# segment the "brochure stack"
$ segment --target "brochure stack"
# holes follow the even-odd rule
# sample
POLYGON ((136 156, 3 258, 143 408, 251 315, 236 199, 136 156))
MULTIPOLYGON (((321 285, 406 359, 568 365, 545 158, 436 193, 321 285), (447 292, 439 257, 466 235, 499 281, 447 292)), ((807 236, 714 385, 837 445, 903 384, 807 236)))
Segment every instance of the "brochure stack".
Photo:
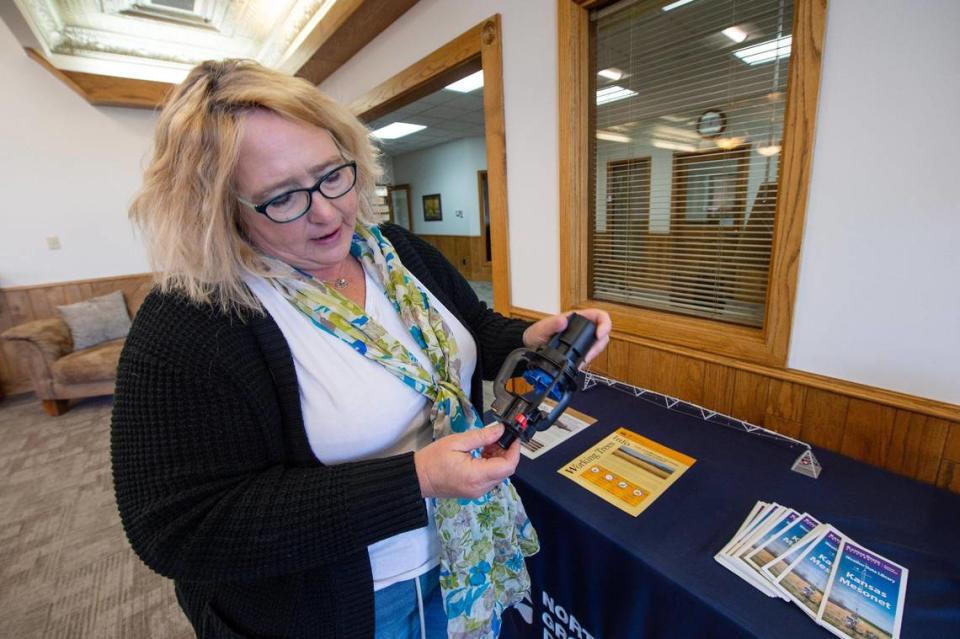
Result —
POLYGON ((731 540, 714 556, 717 561, 768 596, 794 603, 817 623, 835 635, 844 638, 899 639, 909 570, 858 544, 838 530, 807 513, 801 513, 780 504, 758 501, 731 540))

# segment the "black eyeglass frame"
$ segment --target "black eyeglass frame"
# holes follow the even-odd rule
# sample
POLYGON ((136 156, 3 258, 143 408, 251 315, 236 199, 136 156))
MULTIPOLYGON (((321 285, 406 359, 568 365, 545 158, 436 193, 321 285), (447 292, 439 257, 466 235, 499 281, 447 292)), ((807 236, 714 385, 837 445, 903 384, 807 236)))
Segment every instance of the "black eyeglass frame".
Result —
POLYGON ((346 195, 355 187, 357 179, 357 161, 349 161, 335 167, 323 174, 312 187, 293 189, 279 194, 260 204, 256 204, 237 195, 238 201, 265 216, 274 223, 283 224, 295 221, 307 213, 312 205, 313 193, 318 193, 327 200, 336 200, 346 195), (287 220, 276 220, 267 213, 267 208, 274 202, 282 198, 294 195, 298 193, 306 193, 310 199, 306 208, 299 215, 287 220), (351 185, 338 195, 331 197, 323 192, 322 185, 329 177, 347 167, 351 167, 353 179, 351 185))

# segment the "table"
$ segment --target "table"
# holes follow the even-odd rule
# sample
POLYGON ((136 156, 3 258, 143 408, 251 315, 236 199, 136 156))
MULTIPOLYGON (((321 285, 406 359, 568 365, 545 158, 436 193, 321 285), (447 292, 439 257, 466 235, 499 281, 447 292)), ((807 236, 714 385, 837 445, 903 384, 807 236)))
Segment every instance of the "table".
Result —
POLYGON ((562 639, 568 637, 604 639, 649 637, 729 639, 739 637, 788 638, 832 636, 790 603, 768 598, 713 560, 713 556, 732 536, 757 500, 776 501, 800 511, 805 510, 869 548, 910 569, 901 638, 960 639, 960 496, 815 448, 824 470, 818 480, 792 472, 789 467, 803 450, 676 412, 616 389, 599 385, 577 394, 571 406, 598 419, 597 423, 533 461, 523 457, 513 480, 540 535, 542 550, 527 561, 534 584, 531 607, 522 615, 512 609, 504 618, 504 638, 562 639), (560 467, 619 427, 624 427, 698 459, 694 466, 637 518, 631 517, 557 473, 560 467))

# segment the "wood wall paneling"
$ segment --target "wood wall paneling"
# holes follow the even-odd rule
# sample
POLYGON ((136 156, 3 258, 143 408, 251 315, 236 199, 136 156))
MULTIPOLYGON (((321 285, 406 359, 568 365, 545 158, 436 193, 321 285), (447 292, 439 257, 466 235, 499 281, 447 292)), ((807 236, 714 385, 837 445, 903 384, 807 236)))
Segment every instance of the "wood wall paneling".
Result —
MULTIPOLYGON (((151 274, 131 275, 0 289, 0 332, 10 327, 30 321, 58 316, 57 306, 72 303, 118 290, 122 290, 131 317, 133 316, 152 287, 153 282, 151 274)), ((31 390, 26 363, 21 361, 5 341, 0 344, 0 393, 15 394, 31 390)))
POLYGON ((952 424, 948 435, 946 441, 936 481, 937 485, 959 493, 960 493, 960 425, 956 424, 952 424))
POLYGON ((481 236, 424 235, 423 235, 417 235, 438 249, 468 280, 481 281, 491 281, 490 269, 484 259, 485 255, 485 247, 481 236))
POLYGON ((950 424, 942 420, 902 410, 897 410, 884 466, 891 471, 910 476, 929 483, 936 482, 940 460, 943 455, 950 424))
POLYGON ((848 406, 846 423, 843 429, 843 435, 840 445, 840 452, 848 456, 879 466, 883 465, 887 457, 894 424, 896 409, 854 398, 848 406))

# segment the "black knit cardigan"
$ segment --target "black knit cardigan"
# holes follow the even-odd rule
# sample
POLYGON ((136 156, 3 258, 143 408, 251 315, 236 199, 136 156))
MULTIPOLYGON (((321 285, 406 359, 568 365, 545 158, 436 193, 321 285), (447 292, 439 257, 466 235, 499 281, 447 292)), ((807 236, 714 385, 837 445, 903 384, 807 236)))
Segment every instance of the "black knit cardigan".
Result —
MULTIPOLYGON (((372 579, 367 545, 427 524, 412 453, 385 458, 325 466, 312 454, 304 429, 296 374, 290 350, 276 322, 267 314, 241 318, 154 291, 140 307, 120 358, 112 420, 111 449, 116 498, 122 523, 133 549, 151 569, 174 580, 177 598, 199 637, 373 637, 374 618, 372 579)), ((478 408, 482 402, 481 378, 494 377, 507 353, 520 345, 526 322, 504 318, 481 303, 459 273, 436 249, 398 226, 383 225, 383 234, 393 243, 403 264, 468 328, 478 345, 478 361, 471 387, 471 399, 478 408)))

